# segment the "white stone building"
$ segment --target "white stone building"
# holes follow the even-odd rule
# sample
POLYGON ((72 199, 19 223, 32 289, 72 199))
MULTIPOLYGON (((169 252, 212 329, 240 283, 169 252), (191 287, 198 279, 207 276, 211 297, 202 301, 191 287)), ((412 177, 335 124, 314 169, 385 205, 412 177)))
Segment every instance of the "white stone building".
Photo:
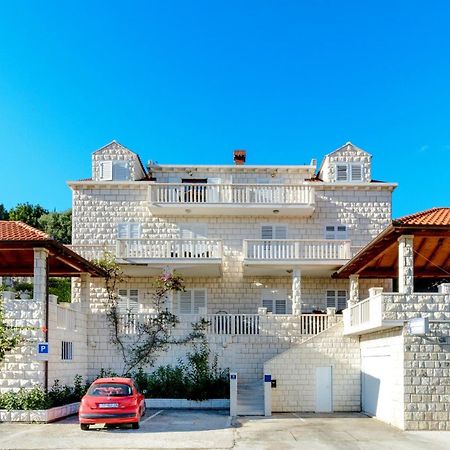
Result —
MULTIPOLYGON (((250 382, 262 378, 263 364, 266 360, 328 327, 340 318, 318 313, 340 311, 346 307, 349 294, 347 281, 331 279, 331 275, 391 222, 391 195, 397 184, 372 180, 371 155, 349 143, 326 155, 318 169, 314 158, 309 165, 271 166, 247 165, 245 151, 235 151, 233 165, 186 165, 149 163, 145 168, 138 155, 114 141, 92 154, 92 179, 68 182, 73 192, 73 249, 89 259, 99 257, 106 250, 114 254, 127 277, 120 290, 122 312, 136 314, 136 320, 145 319, 145 314, 152 312, 150 278, 164 270, 177 270, 185 279, 187 291, 170 299, 167 306, 181 318, 180 333, 185 331, 196 315, 206 315, 211 324, 209 337, 222 365, 238 372, 241 381, 250 382)), ((110 343, 104 312, 105 291, 100 280, 91 280, 90 307, 92 314, 88 321, 90 352, 89 374, 94 375, 102 366, 120 370, 120 362, 110 343)), ((160 358, 160 363, 174 362, 187 350, 175 349, 160 358)), ((360 295, 367 295, 370 284, 364 281, 360 283, 360 295)), ((391 280, 381 280, 377 283, 389 290, 391 280)), ((356 403, 343 409, 359 409, 356 403)))

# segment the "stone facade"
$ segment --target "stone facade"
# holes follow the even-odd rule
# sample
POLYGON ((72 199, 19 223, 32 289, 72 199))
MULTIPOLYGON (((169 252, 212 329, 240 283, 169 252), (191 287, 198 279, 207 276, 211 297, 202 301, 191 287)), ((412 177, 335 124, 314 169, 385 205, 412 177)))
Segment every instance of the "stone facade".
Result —
POLYGON ((264 366, 264 374, 272 374, 272 379, 276 380, 276 388, 272 390, 272 411, 277 412, 312 412, 316 411, 315 388, 316 367, 332 366, 332 410, 337 412, 360 411, 360 351, 358 339, 342 336, 342 323, 338 323, 332 327, 266 362, 264 366))

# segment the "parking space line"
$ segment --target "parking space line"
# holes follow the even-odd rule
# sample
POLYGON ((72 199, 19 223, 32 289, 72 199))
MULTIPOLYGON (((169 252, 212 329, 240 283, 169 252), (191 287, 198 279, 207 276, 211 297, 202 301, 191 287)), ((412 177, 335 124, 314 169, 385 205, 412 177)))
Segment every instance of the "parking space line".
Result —
POLYGON ((158 411, 149 417, 142 421, 141 422, 141 423, 145 423, 146 422, 163 412, 165 410, 162 410, 158 411))
POLYGON ((294 413, 290 413, 299 419, 300 420, 304 422, 306 422, 306 420, 300 416, 294 413))

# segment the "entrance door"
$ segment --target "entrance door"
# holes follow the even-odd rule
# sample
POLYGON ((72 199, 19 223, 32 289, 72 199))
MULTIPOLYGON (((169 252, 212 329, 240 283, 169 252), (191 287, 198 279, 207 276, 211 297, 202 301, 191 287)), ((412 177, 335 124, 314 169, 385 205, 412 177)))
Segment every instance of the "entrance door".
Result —
POLYGON ((332 366, 327 366, 325 367, 316 367, 316 388, 315 390, 316 406, 315 412, 333 412, 332 391, 332 366))

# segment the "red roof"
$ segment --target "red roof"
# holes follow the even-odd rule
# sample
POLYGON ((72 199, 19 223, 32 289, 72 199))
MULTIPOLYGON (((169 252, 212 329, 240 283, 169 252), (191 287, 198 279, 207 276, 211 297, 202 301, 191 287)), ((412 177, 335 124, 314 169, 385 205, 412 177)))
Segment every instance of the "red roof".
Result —
POLYGON ((441 226, 450 226, 450 208, 443 208, 437 207, 431 209, 420 212, 397 219, 393 220, 393 225, 418 225, 441 226))
POLYGON ((18 221, 0 221, 0 240, 9 241, 27 241, 48 240, 52 239, 49 235, 26 224, 22 222, 18 221))

